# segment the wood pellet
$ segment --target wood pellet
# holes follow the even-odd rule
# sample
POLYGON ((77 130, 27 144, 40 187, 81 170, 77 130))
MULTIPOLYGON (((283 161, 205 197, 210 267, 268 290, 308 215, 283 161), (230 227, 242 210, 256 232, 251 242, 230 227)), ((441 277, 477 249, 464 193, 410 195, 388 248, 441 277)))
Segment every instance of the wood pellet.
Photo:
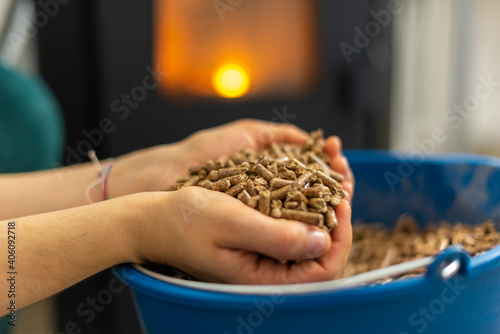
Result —
MULTIPOLYGON (((421 229, 411 215, 401 215, 393 229, 379 223, 370 224, 358 223, 353 223, 353 241, 348 261, 344 269, 344 277, 346 277, 428 256, 432 256, 438 253, 450 245, 460 244, 471 256, 475 256, 495 247, 500 244, 500 235, 493 222, 489 221, 475 225, 469 225, 458 223, 452 225, 448 222, 441 222, 437 224, 430 224, 421 229)), ((404 275, 398 279, 415 276, 424 273, 424 268, 404 275)), ((395 278, 387 278, 392 280, 395 278)))
POLYGON ((304 146, 274 143, 268 148, 261 149, 256 152, 249 149, 244 149, 239 152, 228 157, 221 157, 215 161, 209 160, 202 166, 195 166, 190 168, 187 176, 180 178, 169 190, 174 191, 189 186, 197 186, 216 191, 223 192, 238 199, 247 205, 258 210, 263 214, 276 218, 282 218, 299 221, 317 226, 329 232, 338 225, 334 208, 340 204, 345 195, 341 185, 344 179, 343 175, 329 168, 329 157, 324 151, 323 131, 319 130, 311 133, 304 146))

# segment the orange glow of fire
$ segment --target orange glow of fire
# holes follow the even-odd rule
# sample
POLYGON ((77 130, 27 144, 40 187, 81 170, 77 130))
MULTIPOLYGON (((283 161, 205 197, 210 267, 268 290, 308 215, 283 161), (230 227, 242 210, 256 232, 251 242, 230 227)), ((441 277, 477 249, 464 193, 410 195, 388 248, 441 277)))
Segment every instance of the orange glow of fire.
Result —
POLYGON ((213 86, 218 94, 224 97, 231 98, 235 98, 243 96, 248 91, 249 87, 249 79, 247 74, 245 70, 241 67, 237 65, 229 64, 221 67, 216 71, 213 77, 213 86))
POLYGON ((296 98, 307 95, 314 89, 319 77, 318 9, 315 1, 307 0, 254 0, 245 2, 235 10, 225 12, 225 18, 223 22, 214 10, 213 1, 199 0, 155 0, 154 61, 161 70, 169 74, 160 80, 160 88, 167 96, 191 101, 190 97, 257 98, 296 98))

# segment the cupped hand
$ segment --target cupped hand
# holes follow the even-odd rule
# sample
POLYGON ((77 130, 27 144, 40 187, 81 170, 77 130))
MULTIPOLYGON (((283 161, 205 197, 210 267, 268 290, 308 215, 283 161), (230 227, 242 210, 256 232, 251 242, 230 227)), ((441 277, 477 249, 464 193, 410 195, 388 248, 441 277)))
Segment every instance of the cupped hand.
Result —
MULTIPOLYGON (((112 168, 109 176, 108 193, 110 198, 143 191, 159 191, 168 189, 177 179, 186 174, 190 167, 203 164, 210 159, 214 160, 224 155, 230 155, 244 148, 256 149, 268 146, 273 142, 283 142, 297 144, 301 144, 307 139, 307 133, 292 125, 273 123, 255 120, 241 120, 221 126, 197 132, 182 141, 173 144, 163 145, 135 152, 119 157, 112 168)), ((329 137, 325 143, 325 149, 331 159, 331 167, 347 176, 343 184, 349 198, 352 198, 353 177, 346 159, 342 155, 340 140, 336 137, 329 137)))
MULTIPOLYGON (((273 123, 255 120, 241 120, 222 126, 197 132, 181 142, 184 159, 183 167, 186 173, 188 168, 197 165, 203 165, 207 160, 212 159, 214 160, 224 155, 230 155, 244 148, 256 149, 266 147, 275 142, 280 143, 303 144, 307 138, 308 134, 294 125, 286 124, 273 123)), ((342 185, 347 194, 347 198, 351 200, 353 195, 354 187, 354 176, 348 162, 342 151, 342 143, 339 137, 335 136, 330 136, 325 141, 324 147, 326 152, 330 158, 330 167, 334 170, 344 175, 345 179, 342 185)))
POLYGON ((138 239, 143 241, 138 247, 137 261, 142 262, 150 261, 174 266, 204 281, 212 282, 246 284, 276 284, 320 281, 338 278, 346 262, 351 243, 350 204, 345 200, 336 209, 339 225, 332 231, 331 236, 319 228, 299 222, 288 220, 271 218, 227 195, 197 187, 187 187, 175 192, 165 193, 156 193, 152 202, 156 218, 149 222, 147 227, 139 226, 138 239), (273 259, 299 260, 294 265, 282 264, 273 259))
POLYGON ((197 132, 192 135, 182 142, 187 167, 204 164, 207 160, 211 159, 215 160, 224 155, 230 155, 237 152, 243 148, 257 149, 269 146, 273 142, 280 143, 303 144, 307 138, 308 134, 294 125, 288 124, 273 123, 256 120, 245 119, 227 124, 222 126, 197 132))
POLYGON ((342 143, 339 137, 335 136, 331 136, 326 139, 324 146, 325 152, 329 155, 330 159, 330 167, 334 170, 343 174, 345 178, 342 184, 343 189, 346 193, 346 198, 351 202, 354 195, 355 178, 351 169, 349 163, 347 159, 344 155, 342 151, 342 143))
POLYGON ((168 189, 178 179, 187 173, 190 167, 203 164, 210 159, 216 160, 224 155, 230 155, 237 152, 243 148, 256 148, 268 146, 273 142, 285 142, 299 144, 304 142, 308 134, 292 125, 272 123, 254 120, 241 120, 217 127, 200 131, 177 143, 158 146, 138 151, 119 157, 113 166, 109 178, 108 194, 110 198, 145 191, 159 191, 168 189))

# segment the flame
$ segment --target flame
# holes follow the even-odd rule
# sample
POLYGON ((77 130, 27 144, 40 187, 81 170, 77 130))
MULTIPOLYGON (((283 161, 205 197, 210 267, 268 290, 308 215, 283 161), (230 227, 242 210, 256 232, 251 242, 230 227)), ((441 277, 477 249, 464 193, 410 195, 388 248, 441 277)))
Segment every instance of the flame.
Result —
POLYGON ((249 79, 247 74, 245 70, 240 66, 233 64, 228 64, 219 68, 215 73, 213 77, 213 85, 218 94, 224 97, 231 98, 235 98, 240 97, 247 93, 249 86, 249 79))

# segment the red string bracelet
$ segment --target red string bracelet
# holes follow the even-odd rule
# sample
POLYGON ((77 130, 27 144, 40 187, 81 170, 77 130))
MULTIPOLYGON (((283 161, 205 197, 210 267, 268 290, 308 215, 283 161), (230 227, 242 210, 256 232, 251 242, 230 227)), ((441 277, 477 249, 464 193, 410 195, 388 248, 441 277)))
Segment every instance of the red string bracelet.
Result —
POLYGON ((100 185, 100 191, 102 195, 102 200, 108 200, 108 180, 110 171, 112 166, 115 159, 111 158, 107 159, 104 163, 104 169, 101 165, 96 155, 94 150, 90 150, 87 154, 98 172, 98 179, 94 181, 87 187, 86 192, 87 199, 89 203, 94 203, 90 197, 90 192, 95 186, 100 185))
POLYGON ((105 166, 103 182, 103 188, 102 186, 103 192, 102 191, 103 196, 103 200, 108 200, 108 179, 109 173, 113 164, 113 159, 107 161, 107 165, 105 166))

